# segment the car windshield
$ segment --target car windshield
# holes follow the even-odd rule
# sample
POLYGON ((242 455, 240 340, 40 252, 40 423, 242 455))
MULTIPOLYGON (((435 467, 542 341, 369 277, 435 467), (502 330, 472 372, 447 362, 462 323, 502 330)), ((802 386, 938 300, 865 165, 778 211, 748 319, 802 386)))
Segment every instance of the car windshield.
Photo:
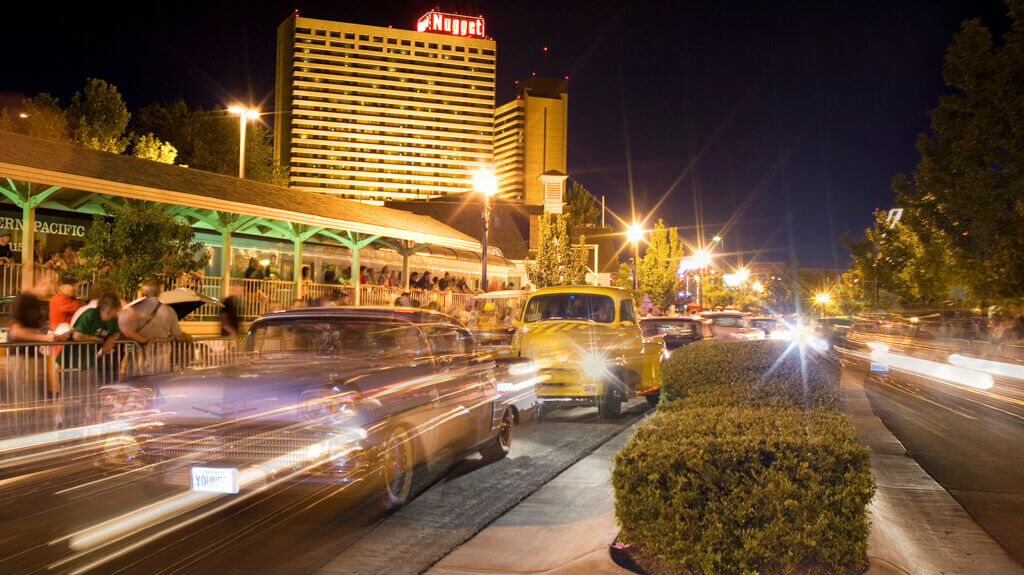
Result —
POLYGON ((747 327, 747 321, 743 316, 725 315, 720 316, 713 316, 710 318, 715 326, 724 327, 747 327))
POLYGON ((299 320, 282 318, 260 322, 252 327, 247 338, 247 350, 258 355, 273 356, 312 356, 358 359, 386 357, 401 358, 412 356, 424 346, 417 328, 411 325, 399 322, 366 320, 299 320))
POLYGON ((778 324, 777 320, 771 319, 756 319, 750 320, 751 326, 759 328, 765 330, 771 330, 775 329, 778 324))
POLYGON ((615 301, 607 295, 579 293, 562 293, 533 296, 529 301, 524 312, 524 322, 529 323, 547 320, 588 320, 603 323, 611 323, 615 318, 615 301))
POLYGON ((659 334, 663 334, 667 336, 693 336, 696 326, 695 322, 688 320, 658 319, 660 320, 645 320, 641 322, 641 328, 645 336, 654 336, 659 334))

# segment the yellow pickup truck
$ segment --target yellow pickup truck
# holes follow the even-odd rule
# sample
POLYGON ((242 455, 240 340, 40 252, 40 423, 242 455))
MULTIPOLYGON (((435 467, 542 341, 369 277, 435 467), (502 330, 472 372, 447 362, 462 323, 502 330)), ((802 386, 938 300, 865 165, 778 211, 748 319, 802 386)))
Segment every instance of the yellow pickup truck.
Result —
POLYGON ((653 406, 657 401, 660 385, 660 364, 666 350, 660 337, 645 338, 638 325, 635 304, 630 294, 621 288, 586 286, 542 288, 530 294, 517 321, 512 344, 512 354, 535 360, 539 378, 536 388, 538 399, 548 408, 586 406, 596 406, 603 417, 613 417, 619 414, 623 402, 638 395, 644 395, 653 406))

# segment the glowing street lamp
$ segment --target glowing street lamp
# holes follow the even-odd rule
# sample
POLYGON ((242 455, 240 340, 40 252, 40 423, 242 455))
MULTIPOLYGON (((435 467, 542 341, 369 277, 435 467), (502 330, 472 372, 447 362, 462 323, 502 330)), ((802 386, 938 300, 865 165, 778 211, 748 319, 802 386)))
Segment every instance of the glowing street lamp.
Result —
POLYGON ((722 241, 722 237, 718 235, 715 235, 713 238, 713 242, 718 243, 722 241))
POLYGON ((822 317, 825 317, 826 313, 826 306, 831 302, 831 295, 827 292, 820 292, 816 294, 814 299, 816 303, 820 305, 822 309, 822 317))
POLYGON ((238 115, 240 119, 240 145, 239 168, 239 178, 244 180, 245 162, 245 141, 246 125, 248 120, 254 120, 260 116, 260 112, 255 109, 249 109, 238 105, 227 108, 229 113, 238 115))
POLYGON ((760 294, 763 293, 764 289, 763 284, 762 286, 761 282, 755 281, 752 285, 752 290, 756 293, 760 294))
POLYGON ((749 277, 749 271, 746 267, 742 267, 737 270, 736 275, 740 282, 746 282, 749 277))
POLYGON ((486 168, 480 168, 473 176, 472 182, 474 191, 483 195, 484 200, 482 217, 483 217, 482 251, 481 262, 481 287, 484 292, 488 291, 487 274, 487 249, 489 226, 491 215, 491 208, 490 199, 497 191, 497 184, 496 179, 492 171, 486 168))

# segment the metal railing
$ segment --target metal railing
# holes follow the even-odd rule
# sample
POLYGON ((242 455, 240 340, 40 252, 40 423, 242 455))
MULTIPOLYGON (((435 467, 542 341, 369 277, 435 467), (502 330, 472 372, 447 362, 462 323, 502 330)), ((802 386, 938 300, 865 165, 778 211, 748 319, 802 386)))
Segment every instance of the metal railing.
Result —
POLYGON ((97 391, 102 387, 132 376, 170 373, 190 368, 225 366, 240 360, 245 354, 236 338, 197 338, 191 341, 153 340, 143 346, 128 340, 117 341, 108 350, 99 343, 78 342, 57 344, 41 343, 0 343, 0 438, 14 437, 29 434, 101 423, 97 391))

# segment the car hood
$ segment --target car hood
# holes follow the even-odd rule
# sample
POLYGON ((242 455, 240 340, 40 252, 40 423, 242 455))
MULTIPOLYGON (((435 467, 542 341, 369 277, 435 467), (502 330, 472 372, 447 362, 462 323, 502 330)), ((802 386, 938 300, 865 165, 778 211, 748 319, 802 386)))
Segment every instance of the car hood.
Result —
MULTIPOLYGON (((381 372, 382 368, 364 361, 290 359, 286 360, 263 360, 235 366, 197 370, 134 381, 134 385, 145 386, 153 390, 157 409, 166 418, 199 419, 247 419, 252 418, 294 421, 298 415, 299 398, 303 391, 325 387, 329 384, 350 385, 363 392, 369 387, 368 374, 381 372)), ((379 383, 382 378, 372 378, 379 383)))
POLYGON ((618 325, 579 321, 563 321, 532 322, 518 331, 512 346, 521 356, 540 361, 547 360, 562 363, 569 361, 580 360, 590 354, 601 353, 611 350, 618 350, 624 342, 623 328, 618 325))

